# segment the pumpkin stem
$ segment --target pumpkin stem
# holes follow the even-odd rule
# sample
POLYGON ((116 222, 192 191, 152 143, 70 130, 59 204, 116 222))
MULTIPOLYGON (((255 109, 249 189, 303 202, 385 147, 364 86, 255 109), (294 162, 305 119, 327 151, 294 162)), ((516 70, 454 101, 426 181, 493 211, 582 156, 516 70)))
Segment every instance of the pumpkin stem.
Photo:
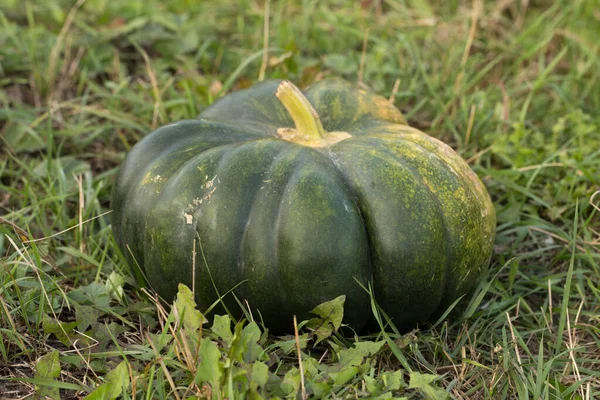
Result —
POLYGON ((282 82, 277 88, 275 95, 287 110, 294 122, 298 134, 306 139, 318 140, 325 137, 326 133, 320 120, 319 116, 313 106, 299 89, 288 80, 282 82))

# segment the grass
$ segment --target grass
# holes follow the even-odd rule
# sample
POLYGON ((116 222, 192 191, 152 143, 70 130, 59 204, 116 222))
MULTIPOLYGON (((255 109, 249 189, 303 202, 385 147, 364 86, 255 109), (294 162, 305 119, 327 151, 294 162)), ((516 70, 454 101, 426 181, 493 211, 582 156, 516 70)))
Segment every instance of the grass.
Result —
POLYGON ((253 398, 310 396, 332 398, 480 398, 591 399, 600 397, 600 118, 600 18, 598 1, 435 1, 430 0, 224 1, 34 1, 0 0, 0 257, 0 398, 15 399, 33 395, 55 398, 253 398), (175 120, 194 117, 217 98, 266 78, 288 78, 303 86, 330 75, 361 82, 394 101, 413 125, 451 144, 483 179, 494 201, 498 215, 497 238, 490 270, 461 316, 404 334, 389 330, 367 337, 344 337, 338 332, 327 332, 319 344, 300 327, 299 335, 280 338, 265 334, 256 323, 239 323, 226 316, 204 326, 184 288, 173 310, 133 283, 110 229, 110 192, 116 169, 131 146, 152 129, 175 120))

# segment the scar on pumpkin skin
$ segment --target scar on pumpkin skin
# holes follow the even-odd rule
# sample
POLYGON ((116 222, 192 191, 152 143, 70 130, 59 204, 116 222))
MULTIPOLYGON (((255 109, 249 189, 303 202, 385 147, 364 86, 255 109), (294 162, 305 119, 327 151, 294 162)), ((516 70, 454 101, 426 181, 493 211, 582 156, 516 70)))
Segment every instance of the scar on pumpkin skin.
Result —
MULTIPOLYGON (((209 201, 215 192, 218 187, 213 187, 214 182, 216 178, 216 174, 212 180, 207 182, 206 184, 201 187, 206 188, 212 187, 211 191, 201 198, 198 197, 193 199, 191 203, 186 207, 186 210, 193 213, 203 204, 204 200, 209 201)), ((189 212, 183 211, 183 217, 185 218, 187 226, 193 224, 193 214, 187 213, 189 212)))
POLYGON ((147 173, 142 181, 142 185, 145 185, 149 183, 159 183, 165 180, 165 177, 163 177, 159 174, 152 176, 152 172, 151 171, 147 173))
MULTIPOLYGON (((209 181, 207 181, 203 186, 202 184, 202 188, 207 189, 213 187, 215 180, 217 177, 217 175, 216 175, 209 181)), ((206 176, 205 179, 208 179, 208 176, 206 176)))

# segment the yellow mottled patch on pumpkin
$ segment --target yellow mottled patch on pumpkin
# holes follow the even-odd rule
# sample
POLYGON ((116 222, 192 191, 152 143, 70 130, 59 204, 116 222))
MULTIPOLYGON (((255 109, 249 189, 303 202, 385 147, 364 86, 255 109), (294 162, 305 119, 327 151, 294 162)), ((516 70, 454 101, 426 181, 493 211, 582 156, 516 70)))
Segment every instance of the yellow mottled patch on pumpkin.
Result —
POLYGON ((400 111, 390 102, 386 99, 380 96, 372 96, 370 100, 371 100, 370 107, 376 111, 376 115, 381 118, 388 121, 400 124, 406 124, 406 122, 400 111))
POLYGON ((146 185, 150 183, 158 183, 162 182, 166 179, 159 174, 154 174, 153 171, 149 171, 144 177, 142 181, 142 185, 146 185))
POLYGON ((336 97, 331 103, 332 109, 332 115, 334 118, 338 118, 343 112, 343 107, 341 102, 340 97, 336 97))

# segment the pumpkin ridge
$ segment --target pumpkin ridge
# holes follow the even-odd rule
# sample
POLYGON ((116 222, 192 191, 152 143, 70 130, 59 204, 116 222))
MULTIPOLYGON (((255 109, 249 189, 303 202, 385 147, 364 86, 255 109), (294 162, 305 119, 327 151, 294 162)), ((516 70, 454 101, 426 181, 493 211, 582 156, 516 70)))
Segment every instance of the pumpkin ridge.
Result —
MULTIPOLYGON (((270 132, 262 131, 255 127, 249 126, 244 126, 238 125, 234 122, 231 122, 211 119, 200 116, 196 121, 201 121, 209 124, 216 125, 229 128, 242 134, 246 134, 255 135, 255 138, 250 138, 244 141, 254 140, 272 137, 275 136, 270 132)), ((239 143, 238 141, 234 143, 239 143)))
MULTIPOLYGON (((158 160, 168 157, 176 147, 181 146, 181 141, 175 141, 166 148, 160 151, 157 156, 144 165, 144 166, 136 176, 138 176, 135 183, 130 183, 126 189, 125 193, 122 194, 122 198, 127 198, 132 197, 133 194, 140 189, 143 181, 142 177, 146 176, 152 169, 158 160)), ((142 272, 146 273, 145 256, 145 252, 143 251, 136 254, 131 254, 131 256, 135 258, 142 272)), ((147 222, 152 210, 155 206, 155 201, 148 207, 148 211, 144 217, 142 232, 147 232, 147 222)), ((171 179, 182 168, 190 161, 186 160, 176 169, 170 174, 169 179, 171 179)), ((125 204, 121 214, 128 215, 128 211, 129 205, 125 204)), ((162 185, 159 189, 161 193, 158 193, 154 200, 157 200, 160 196, 165 185, 162 185)), ((130 246, 130 243, 124 243, 125 246, 130 246)), ((120 234, 117 238, 121 238, 120 234)), ((193 155, 190 159, 194 157, 193 155)))
MULTIPOLYGON (((273 250, 274 250, 273 259, 275 264, 274 268, 280 281, 276 282, 285 288, 285 284, 281 278, 283 274, 281 267, 279 251, 280 243, 280 228, 283 212, 285 207, 284 203, 289 191, 298 180, 301 173, 301 168, 296 168, 289 178, 281 194, 281 198, 278 205, 277 216, 274 223, 273 234, 274 241, 273 250)), ((287 303, 287 290, 283 290, 282 293, 284 297, 284 303, 287 303)))
MULTIPOLYGON (((360 182, 360 178, 352 178, 350 173, 346 178, 347 163, 343 162, 341 154, 347 151, 351 154, 359 149, 358 153, 363 151, 363 147, 374 148, 372 141, 378 138, 361 136, 339 144, 339 147, 331 150, 332 155, 330 157, 356 201, 365 232, 368 246, 368 262, 370 279, 374 284, 373 288, 376 300, 382 308, 389 301, 386 289, 379 286, 378 282, 386 281, 385 275, 381 269, 387 265, 383 263, 382 254, 378 253, 374 244, 382 238, 382 233, 379 229, 382 225, 382 221, 378 219, 376 215, 369 216, 368 208, 372 202, 378 202, 368 195, 368 191, 361 190, 360 185, 353 189, 356 184, 360 182), (351 150, 342 149, 348 146, 351 150)), ((415 182, 420 182, 415 177, 415 173, 412 169, 398 162, 397 157, 389 157, 389 153, 377 152, 377 155, 370 153, 373 159, 382 160, 392 165, 397 164, 400 170, 404 171, 408 177, 413 177, 415 182)), ((393 318, 399 329, 406 329, 405 323, 413 321, 409 311, 407 316, 402 313, 400 319, 393 318)), ((438 204, 432 204, 435 215, 440 212, 438 204)), ((391 304, 392 308, 383 308, 387 312, 394 315, 393 304, 391 304)), ((439 265, 433 272, 439 276, 439 265)), ((439 256, 446 258, 446 253, 442 252, 439 256)), ((432 313, 434 308, 428 307, 432 313)), ((401 258, 396 258, 397 263, 401 258)), ((403 264, 395 264, 399 267, 403 264)), ((440 276, 444 280, 444 274, 440 276)), ((385 252, 383 257, 387 257, 385 252)), ((441 291, 439 296, 441 300, 441 291)))
POLYGON ((361 126, 369 122, 372 122, 382 124, 389 123, 389 121, 382 119, 378 116, 367 114, 363 114, 352 120, 347 122, 343 130, 352 133, 353 137, 369 137, 378 135, 378 133, 362 134, 356 135, 357 133, 356 128, 358 128, 358 134, 362 130, 361 126), (355 130, 351 129, 355 127, 355 130))
MULTIPOLYGON (((235 145, 236 143, 213 147, 195 155, 183 163, 169 178, 169 184, 175 186, 182 177, 185 177, 184 173, 186 168, 195 168, 200 160, 214 153, 221 152, 219 156, 219 164, 223 157, 227 152, 226 148, 235 145)), ((157 195, 147 213, 144 222, 144 232, 149 232, 148 224, 150 220, 155 218, 153 212, 156 206, 169 201, 168 198, 166 201, 162 198, 171 194, 168 190, 161 190, 161 192, 157 195)), ((193 218, 190 230, 193 234, 193 241, 197 238, 201 243, 202 239, 197 226, 200 218, 193 218)), ((159 267, 164 276, 170 276, 170 272, 162 269, 166 267, 168 268, 172 266, 160 265, 159 267)), ((209 262, 203 258, 201 264, 197 265, 201 267, 204 265, 208 270, 209 266, 209 262)), ((145 258, 145 251, 141 253, 145 258)), ((142 241, 146 244, 146 238, 142 241)), ((222 294, 216 293, 217 297, 222 294)))
MULTIPOLYGON (((226 175, 223 173, 224 169, 228 168, 231 161, 236 159, 242 153, 247 152, 253 157, 252 149, 256 148, 257 142, 265 143, 265 148, 269 143, 276 143, 280 148, 273 159, 286 152, 286 143, 270 136, 230 144, 217 163, 213 173, 215 178, 220 183, 219 177, 226 175)), ((247 286, 238 284, 248 279, 245 275, 245 265, 242 247, 244 243, 248 226, 249 218, 254 202, 253 200, 241 213, 248 219, 244 225, 238 246, 236 268, 232 268, 237 274, 237 278, 235 283, 233 283, 233 287, 237 287, 236 291, 241 292, 242 297, 247 297, 247 286)), ((254 192, 252 196, 254 200, 260 190, 259 186, 249 185, 254 192)), ((229 291, 231 287, 226 288, 219 288, 224 292, 229 291)), ((232 227, 233 231, 237 227, 232 227)), ((219 146, 220 149, 225 146, 219 146)), ((194 228, 197 231, 196 225, 194 228)))
MULTIPOLYGON (((464 178, 461 173, 456 171, 449 165, 448 160, 440 156, 437 151, 428 149, 420 143, 407 137, 404 137, 400 139, 409 142, 416 147, 421 148, 422 150, 431 154, 437 159, 440 165, 441 165, 450 172, 454 171, 456 173, 462 178, 464 178)), ((456 256, 452 250, 455 246, 447 246, 448 257, 446 262, 445 275, 443 290, 442 299, 446 298, 449 292, 449 285, 451 281, 449 278, 449 274, 454 271, 449 266, 453 260, 460 261, 456 256)), ((449 230, 446 214, 442 210, 442 220, 444 225, 446 242, 449 242, 455 244, 460 244, 460 242, 454 240, 449 230)), ((467 195, 471 191, 462 179, 455 179, 455 181, 463 190, 467 195)), ((432 314, 432 316, 444 311, 439 309, 443 304, 441 300, 432 314)), ((441 206, 442 206, 439 198, 435 197, 436 202, 441 206)), ((429 185, 425 185, 429 188, 429 185)))
MULTIPOLYGON (((482 182, 478 181, 474 186, 467 185, 466 182, 473 182, 473 177, 477 178, 477 175, 473 172, 465 161, 448 145, 442 141, 432 136, 426 134, 410 126, 406 125, 401 127, 401 132, 393 129, 382 134, 385 135, 396 135, 400 134, 403 140, 408 141, 420 147, 428 152, 433 154, 456 173, 462 180, 458 180, 462 187, 471 188, 467 191, 474 195, 478 202, 483 203, 487 202, 489 196, 482 182), (420 137, 426 142, 432 146, 428 147, 421 142, 413 139, 420 137), (452 165, 454 165, 459 168, 458 172, 452 165), (452 154, 449 157, 448 153, 450 150, 452 154), (457 157, 454 159, 451 157, 457 157)), ((384 126, 381 128, 390 128, 384 126)))
POLYGON ((335 172, 344 185, 347 190, 351 195, 350 199, 356 207, 357 212, 364 230, 366 231, 367 248, 370 250, 367 252, 368 258, 368 267, 369 269, 368 274, 370 282, 372 282, 374 272, 372 252, 371 249, 373 249, 371 237, 368 233, 368 225, 366 217, 363 212, 363 210, 359 201, 359 196, 352 187, 350 182, 342 171, 341 165, 334 152, 328 147, 327 151, 323 152, 331 163, 333 164, 335 172))
MULTIPOLYGON (((133 182, 129 182, 124 192, 119 194, 122 199, 133 197, 136 191, 139 190, 145 176, 158 164, 160 160, 170 157, 177 149, 184 148, 188 142, 191 144, 197 143, 197 139, 193 136, 184 136, 183 138, 172 142, 166 147, 157 152, 156 156, 147 161, 140 169, 136 169, 135 178, 133 182)), ((171 171, 169 177, 164 177, 168 180, 175 175, 189 162, 198 155, 224 145, 236 144, 263 138, 259 136, 256 138, 249 138, 241 142, 236 142, 232 137, 230 142, 223 143, 202 151, 201 153, 193 154, 186 160, 182 162, 178 168, 171 171)), ((231 128, 233 132, 227 132, 227 134, 236 134, 243 135, 247 134, 238 127, 216 121, 202 120, 209 124, 231 128)), ((177 126, 194 125, 198 124, 200 120, 187 120, 160 128, 158 129, 166 129, 177 126)), ((124 204, 124 210, 120 212, 123 215, 128 215, 127 208, 127 204, 124 204)), ((142 140, 151 140, 152 134, 150 134, 142 140)), ((143 271, 144 263, 139 263, 143 271)), ((115 237, 120 238, 120 233, 115 237)))
MULTIPOLYGON (((409 172, 412 177, 424 187, 429 195, 428 197, 432 200, 436 207, 437 214, 437 218, 440 222, 443 228, 443 235, 446 240, 450 235, 446 218, 442 205, 438 197, 434 195, 433 191, 422 175, 418 171, 414 166, 409 163, 404 159, 386 147, 378 148, 378 149, 383 154, 389 156, 395 165, 409 172)), ((444 288, 439 294, 436 306, 432 308, 431 314, 423 319, 428 319, 437 309, 442 302, 443 299, 446 292, 446 287, 448 279, 449 270, 448 266, 452 259, 450 255, 451 246, 447 246, 444 240, 445 249, 444 250, 445 256, 443 272, 443 280, 442 284, 444 288)), ((377 139, 376 135, 372 135, 370 138, 377 139)))
MULTIPOLYGON (((244 267, 240 269, 240 275, 245 279, 247 279, 245 275, 246 269, 246 258, 245 251, 251 219, 251 214, 257 203, 259 197, 260 187, 255 190, 252 202, 248 209, 247 215, 247 219, 239 246, 238 255, 240 262, 244 267)), ((283 145, 277 154, 272 158, 271 163, 265 174, 266 180, 269 180, 273 172, 274 167, 280 162, 284 155, 289 152, 289 145, 283 145)), ((278 265, 277 250, 277 240, 275 240, 275 245, 273 246, 274 254, 272 254, 272 258, 278 265)), ((280 212, 279 210, 275 226, 278 226, 280 212)), ((285 193, 285 187, 282 193, 282 198, 285 193)), ((295 171, 290 176, 290 178, 297 172, 295 171)), ((282 139, 273 138, 273 139, 278 141, 282 139)), ((278 227, 272 231, 277 232, 278 227)), ((290 142, 284 142, 287 144, 290 142)), ((295 149, 297 153, 299 151, 295 149)))
MULTIPOLYGON (((429 196, 437 206, 438 216, 443 228, 444 235, 445 252, 446 256, 443 270, 444 276, 442 284, 443 288, 437 305, 426 319, 430 318, 431 315, 435 315, 447 294, 447 288, 450 280, 449 277, 451 270, 450 266, 455 257, 452 250, 454 246, 445 243, 455 243, 450 232, 447 217, 444 208, 440 200, 433 192, 430 185, 418 170, 399 155, 391 151, 387 147, 382 150, 396 160, 398 165, 401 165, 411 172, 427 190, 429 196)), ((412 141, 408 141, 412 144, 424 150, 426 150, 422 145, 412 141)), ((447 163, 443 160, 438 158, 439 163, 446 169, 447 163)), ((400 141, 404 138, 398 138, 400 141)), ((458 183, 462 186, 462 182, 458 183)))
MULTIPOLYGON (((329 99, 325 102, 316 100, 324 100, 324 95, 322 92, 323 81, 312 84, 306 88, 303 92, 309 100, 317 112, 322 118, 324 126, 326 125, 326 121, 329 116, 326 110, 321 110, 321 108, 325 106, 322 103, 332 104, 337 100, 344 101, 344 97, 348 97, 347 91, 355 91, 356 89, 350 84, 338 78, 330 79, 330 86, 337 86, 338 91, 334 99, 329 99)), ((345 124, 335 127, 336 128, 330 127, 325 128, 329 131, 347 131, 347 127, 352 124, 355 118, 354 116, 352 120, 345 120, 345 124)), ((358 103, 355 108, 349 111, 345 109, 348 115, 354 115, 354 113, 358 112, 358 103)), ((327 93, 327 89, 325 89, 325 93, 327 93)), ((347 103, 345 107, 349 107, 347 103)))
MULTIPOLYGON (((401 135, 399 139, 410 143, 435 157, 437 161, 455 177, 454 181, 461 187, 466 196, 474 200, 478 205, 485 206, 485 199, 481 197, 486 195, 485 189, 482 182, 477 182, 475 187, 466 183, 473 181, 465 174, 474 173, 462 158, 452 159, 451 155, 459 156, 451 147, 437 139, 428 135, 425 135, 411 127, 407 126, 410 130, 401 135), (414 135, 418 135, 432 144, 430 148, 415 139, 414 135), (445 149, 437 147, 438 142, 455 152, 450 155, 445 153, 445 149)), ((449 279, 449 274, 455 271, 447 267, 446 274, 446 283, 444 286, 444 296, 441 298, 446 298, 450 295, 454 299, 455 295, 451 293, 452 279, 449 279)), ((446 310, 439 307, 451 305, 441 302, 437 309, 432 315, 440 315, 446 310)), ((465 256, 461 256, 453 255, 457 264, 453 266, 457 268, 459 264, 463 261, 465 256)), ((485 231, 485 221, 480 221, 475 229, 485 231)), ((459 245, 465 245, 460 241, 451 241, 459 245)), ((486 269, 489 261, 481 268, 486 269)), ((453 245, 448 247, 452 249, 453 245)))
MULTIPOLYGON (((252 132, 247 132, 240 127, 235 125, 226 123, 219 121, 208 120, 209 119, 204 119, 182 121, 170 126, 168 125, 158 129, 166 129, 180 125, 205 124, 210 124, 210 127, 203 127, 203 129, 210 129, 227 128, 231 130, 230 132, 224 132, 225 135, 234 135, 238 134, 242 136, 247 136, 248 134, 257 136, 240 141, 236 140, 238 138, 228 138, 230 141, 211 147, 212 148, 224 145, 255 140, 268 137, 258 131, 252 132)), ((143 166, 143 170, 137 172, 137 176, 144 176, 152 166, 156 164, 157 160, 169 155, 178 148, 182 148, 187 144, 194 144, 198 142, 197 137, 191 136, 185 136, 169 143, 166 147, 162 149, 150 160, 143 166)), ((144 137, 140 143, 141 145, 145 139, 150 138, 158 132, 156 131, 144 137)), ((193 154, 189 159, 192 158, 198 154, 193 154)), ((207 132, 201 132, 203 135, 207 132)))
MULTIPOLYGON (((179 140, 171 143, 165 148, 158 152, 157 156, 148 161, 140 170, 138 170, 134 177, 134 182, 128 182, 126 189, 120 196, 123 200, 132 197, 135 192, 139 189, 144 177, 148 174, 158 160, 167 156, 171 153, 173 148, 181 145, 179 140)), ((113 226, 117 227, 120 232, 116 236, 119 241, 122 236, 122 220, 118 224, 113 222, 113 226)), ((120 213, 124 215, 128 215, 128 204, 124 203, 122 212, 120 213)), ((145 265, 143 261, 143 252, 141 252, 142 262, 138 262, 141 270, 143 271, 145 265)), ((138 144, 143 144, 144 140, 150 140, 151 134, 142 139, 138 144)), ((197 121, 189 120, 191 121, 183 121, 176 123, 181 125, 197 121)), ((144 220, 144 231, 146 227, 146 223, 144 220)), ((130 244, 126 243, 123 243, 124 246, 130 244)), ((119 174, 123 173, 123 168, 119 174)), ((166 128, 165 126, 158 129, 166 128)), ((186 161, 181 164, 184 165, 186 161)), ((114 205, 112 209, 116 208, 114 205)))

